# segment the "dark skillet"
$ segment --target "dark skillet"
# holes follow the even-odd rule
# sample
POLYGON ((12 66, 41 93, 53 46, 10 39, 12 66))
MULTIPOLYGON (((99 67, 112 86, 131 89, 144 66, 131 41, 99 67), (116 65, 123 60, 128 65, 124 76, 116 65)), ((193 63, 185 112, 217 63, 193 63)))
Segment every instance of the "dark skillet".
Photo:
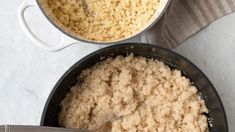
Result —
POLYGON ((205 115, 208 117, 210 123, 208 123, 210 132, 228 132, 228 126, 225 111, 221 101, 217 92, 212 84, 202 71, 195 66, 194 64, 182 56, 170 50, 158 47, 158 46, 148 44, 134 43, 129 43, 127 44, 121 44, 107 47, 94 52, 88 55, 73 65, 60 79, 55 86, 50 95, 47 101, 42 115, 41 122, 41 126, 53 126, 57 127, 58 125, 57 117, 60 110, 60 105, 59 105, 61 101, 72 86, 78 81, 77 77, 81 72, 83 70, 90 67, 101 60, 100 58, 104 59, 110 57, 114 57, 118 55, 126 55, 132 53, 137 56, 144 56, 148 58, 151 58, 159 60, 170 66, 172 68, 180 70, 185 76, 191 80, 198 89, 203 99, 205 100, 207 108, 209 109, 209 113, 205 115))

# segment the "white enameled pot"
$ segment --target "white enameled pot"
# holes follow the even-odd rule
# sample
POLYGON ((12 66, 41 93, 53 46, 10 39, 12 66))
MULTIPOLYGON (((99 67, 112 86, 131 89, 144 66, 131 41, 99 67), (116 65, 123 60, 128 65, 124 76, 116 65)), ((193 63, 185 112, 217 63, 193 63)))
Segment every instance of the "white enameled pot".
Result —
POLYGON ((143 33, 154 25, 160 18, 163 15, 171 0, 160 0, 160 5, 153 17, 150 21, 146 26, 142 28, 142 30, 136 33, 129 37, 122 39, 114 41, 104 42, 98 42, 81 38, 65 29, 67 28, 56 21, 55 22, 55 18, 49 10, 47 9, 48 5, 44 3, 47 3, 47 0, 33 0, 30 2, 27 0, 23 0, 23 1, 19 8, 18 12, 18 16, 19 22, 23 30, 30 39, 38 46, 48 51, 58 51, 63 49, 67 47, 80 41, 95 44, 114 44, 123 43, 130 39, 134 38, 134 37, 143 33), (57 44, 49 44, 44 42, 37 36, 33 33, 26 21, 25 16, 24 17, 25 11, 30 7, 34 7, 38 8, 53 25, 61 31, 61 41, 57 44))

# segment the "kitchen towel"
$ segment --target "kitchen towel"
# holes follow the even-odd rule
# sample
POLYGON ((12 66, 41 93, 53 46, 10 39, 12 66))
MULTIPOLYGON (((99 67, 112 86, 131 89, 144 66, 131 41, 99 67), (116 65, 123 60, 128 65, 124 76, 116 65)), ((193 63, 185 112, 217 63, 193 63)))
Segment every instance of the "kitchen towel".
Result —
POLYGON ((149 43, 155 43, 163 47, 169 48, 173 48, 177 46, 185 40, 212 22, 219 18, 235 11, 235 0, 171 0, 171 2, 168 8, 162 17, 157 23, 157 24, 150 29, 151 30, 146 31, 142 38, 145 41, 149 43))

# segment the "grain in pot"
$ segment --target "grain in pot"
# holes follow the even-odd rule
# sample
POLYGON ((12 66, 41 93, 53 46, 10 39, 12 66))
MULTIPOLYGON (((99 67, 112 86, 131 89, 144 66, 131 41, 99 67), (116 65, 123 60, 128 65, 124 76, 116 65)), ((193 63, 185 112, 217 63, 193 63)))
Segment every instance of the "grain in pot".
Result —
POLYGON ((161 61, 149 59, 142 57, 137 57, 132 54, 125 57, 123 56, 118 56, 114 58, 109 58, 96 64, 90 68, 82 71, 78 78, 78 83, 74 86, 71 89, 61 103, 61 110, 59 114, 59 123, 62 127, 75 128, 82 128, 92 130, 96 130, 106 123, 107 121, 112 120, 111 125, 112 132, 131 132, 135 131, 152 132, 164 132, 168 131, 175 132, 207 132, 208 128, 207 117, 203 114, 208 112, 208 110, 203 99, 198 94, 197 88, 191 83, 189 79, 182 75, 180 71, 175 69, 171 69, 161 61))
POLYGON ((112 41, 116 41, 131 36, 136 33, 140 31, 152 20, 155 13, 159 6, 160 0, 48 0, 48 5, 50 9, 54 15, 57 19, 57 21, 63 25, 72 32, 77 35, 81 38, 88 40, 103 42, 112 41))

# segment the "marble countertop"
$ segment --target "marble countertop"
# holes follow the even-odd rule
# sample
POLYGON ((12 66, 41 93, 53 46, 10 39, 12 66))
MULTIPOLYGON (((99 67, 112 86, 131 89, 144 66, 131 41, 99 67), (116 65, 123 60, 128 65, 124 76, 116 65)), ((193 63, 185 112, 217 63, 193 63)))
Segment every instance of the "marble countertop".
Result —
MULTIPOLYGON (((21 1, 17 0, 9 0, 11 1, 0 0, 0 39, 0 76, 0 124, 10 124, 39 125, 41 114, 48 95, 57 81, 67 69, 85 55, 102 47, 101 45, 80 44, 76 44, 59 52, 47 52, 33 45, 32 41, 29 40, 23 32, 20 27, 17 20, 17 10, 21 1)), ((226 110, 229 126, 231 132, 235 131, 235 112, 235 102, 234 104, 235 96, 235 29, 235 13, 233 13, 216 21, 174 49, 177 52, 186 57, 196 64, 210 79, 216 88, 221 98, 226 110)), ((50 25, 37 8, 31 8, 26 11, 26 18, 35 33, 48 42, 55 43, 59 41, 59 32, 51 25, 50 25)), ((137 39, 132 41, 138 41, 137 39)))

